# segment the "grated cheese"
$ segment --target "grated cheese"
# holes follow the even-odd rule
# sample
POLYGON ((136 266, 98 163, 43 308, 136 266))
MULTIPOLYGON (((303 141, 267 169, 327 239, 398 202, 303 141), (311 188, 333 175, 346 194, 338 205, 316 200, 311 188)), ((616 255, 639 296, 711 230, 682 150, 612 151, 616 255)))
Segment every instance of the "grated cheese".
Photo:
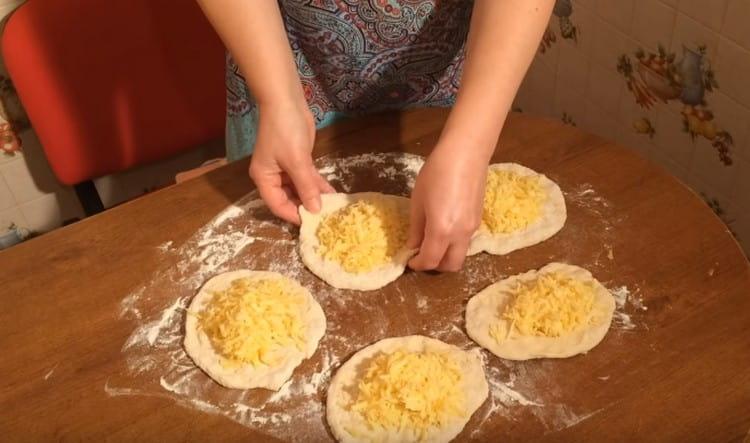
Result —
POLYGON ((293 346, 301 350, 305 345, 304 323, 302 317, 302 311, 306 304, 304 292, 283 279, 254 278, 241 278, 233 281, 228 289, 215 292, 203 311, 198 314, 198 324, 208 337, 216 352, 225 358, 225 366, 236 366, 244 364, 259 365, 272 365, 277 361, 273 354, 281 348, 293 346))
POLYGON ((415 432, 419 440, 423 440, 429 428, 441 426, 452 418, 459 417, 464 413, 464 396, 460 386, 462 378, 459 366, 453 359, 443 353, 397 351, 390 354, 381 354, 372 360, 358 386, 358 394, 351 409, 362 416, 370 429, 379 428, 401 431, 406 429, 415 432))
POLYGON ((547 197, 540 183, 539 176, 523 176, 513 172, 502 170, 489 170, 487 179, 482 218, 483 227, 493 233, 508 233, 523 229, 541 217, 542 207, 547 197))
POLYGON ((346 206, 326 216, 321 222, 316 232, 319 242, 318 252, 326 259, 339 263, 348 273, 363 273, 390 261, 393 257, 406 243, 409 223, 408 215, 398 207, 396 202, 385 199, 361 200, 346 206))
MULTIPOLYGON (((589 281, 584 281, 554 273, 540 275, 536 280, 520 284, 513 292, 514 299, 507 305, 501 315, 502 319, 512 322, 510 327, 522 335, 531 336, 537 336, 558 337, 589 323, 592 319, 595 296, 593 283, 589 281)), ((499 321, 490 326, 490 334, 495 340, 500 341, 506 338, 511 330, 502 330, 499 321)))

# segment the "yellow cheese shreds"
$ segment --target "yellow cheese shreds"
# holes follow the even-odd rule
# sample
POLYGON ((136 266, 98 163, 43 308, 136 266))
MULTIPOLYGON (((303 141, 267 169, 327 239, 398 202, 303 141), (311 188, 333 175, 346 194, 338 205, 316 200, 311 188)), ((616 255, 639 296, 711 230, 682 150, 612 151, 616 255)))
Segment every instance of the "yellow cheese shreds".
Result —
POLYGON ((233 281, 228 289, 215 292, 203 311, 198 314, 198 326, 205 332, 216 352, 226 359, 228 366, 246 364, 257 366, 262 364, 269 365, 276 363, 273 355, 279 348, 292 346, 302 349, 305 343, 305 325, 301 315, 307 301, 302 290, 281 279, 240 278, 233 281))
POLYGON ((361 200, 346 206, 326 216, 321 222, 316 232, 319 242, 318 252, 326 259, 339 263, 348 273, 362 273, 389 262, 404 245, 407 239, 408 225, 408 214, 400 210, 396 202, 385 199, 375 199, 373 200, 361 200))
MULTIPOLYGON (((501 315, 520 335, 558 337, 587 324, 591 321, 595 298, 595 290, 591 281, 584 281, 554 273, 540 275, 537 279, 519 285, 514 292, 513 298, 501 315)), ((504 335, 497 323, 490 326, 490 335, 498 341, 506 338, 508 330, 504 335)))
POLYGON ((501 170, 490 170, 487 178, 482 219, 482 223, 491 233, 507 233, 523 229, 538 219, 541 215, 542 207, 547 197, 540 183, 539 176, 522 176, 513 172, 501 170))
POLYGON ((384 428, 392 430, 411 430, 422 438, 430 427, 438 427, 450 419, 461 416, 464 411, 464 396, 461 390, 461 372, 456 362, 446 354, 432 352, 416 352, 397 351, 390 354, 381 354, 372 360, 358 386, 358 393, 351 410, 362 416, 370 428, 384 428))

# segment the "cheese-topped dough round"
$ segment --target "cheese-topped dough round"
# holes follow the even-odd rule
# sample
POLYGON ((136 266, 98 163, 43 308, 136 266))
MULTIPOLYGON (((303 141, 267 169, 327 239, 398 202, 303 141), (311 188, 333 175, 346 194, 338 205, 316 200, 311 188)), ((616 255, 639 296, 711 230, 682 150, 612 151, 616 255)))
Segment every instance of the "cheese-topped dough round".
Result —
POLYGON ((536 358, 564 358, 589 351, 601 341, 609 329, 615 308, 615 301, 611 293, 586 270, 580 267, 559 263, 551 263, 538 271, 534 270, 504 279, 485 288, 469 300, 466 310, 466 326, 468 335, 477 343, 499 357, 512 360, 524 360, 536 358))
POLYGON ((326 411, 328 424, 339 442, 448 442, 458 435, 474 413, 487 398, 489 390, 478 351, 469 352, 435 339, 416 335, 384 339, 357 352, 335 374, 328 390, 326 411))
POLYGON ((295 281, 275 272, 240 270, 217 275, 206 282, 192 301, 187 311, 184 344, 187 353, 197 365, 213 379, 225 387, 239 389, 263 388, 278 390, 303 360, 313 355, 326 329, 326 319, 321 307, 308 291, 295 281))
POLYGON ((417 251, 406 248, 409 222, 409 200, 403 197, 372 192, 349 194, 321 194, 321 210, 315 214, 309 212, 301 206, 299 210, 301 218, 300 239, 300 253, 302 261, 312 272, 332 286, 341 289, 372 290, 385 286, 403 273, 409 258, 417 251))
POLYGON ((468 256, 484 251, 493 254, 501 255, 542 242, 557 233, 564 225, 567 216, 564 198, 559 186, 542 174, 515 163, 501 163, 489 165, 481 225, 473 237, 469 248, 468 256))

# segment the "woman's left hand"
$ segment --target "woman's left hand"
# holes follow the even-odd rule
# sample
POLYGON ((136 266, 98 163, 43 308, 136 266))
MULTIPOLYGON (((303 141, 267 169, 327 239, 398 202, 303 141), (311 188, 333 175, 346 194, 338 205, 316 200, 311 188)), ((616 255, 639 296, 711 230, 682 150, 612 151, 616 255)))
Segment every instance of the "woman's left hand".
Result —
POLYGON ((409 266, 416 270, 458 271, 462 267, 472 236, 480 225, 488 160, 484 155, 478 155, 477 151, 467 146, 458 147, 439 142, 426 161, 417 178, 411 197, 411 208, 408 246, 419 250, 418 254, 409 261, 409 266))

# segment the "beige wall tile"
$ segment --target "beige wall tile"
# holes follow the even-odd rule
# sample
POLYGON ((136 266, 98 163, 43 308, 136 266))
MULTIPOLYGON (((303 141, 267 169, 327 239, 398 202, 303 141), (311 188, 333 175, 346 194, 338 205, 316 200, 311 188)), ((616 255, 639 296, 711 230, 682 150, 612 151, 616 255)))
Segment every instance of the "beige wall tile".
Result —
MULTIPOLYGON (((658 114, 662 106, 658 104, 648 109, 646 109, 637 104, 633 94, 623 85, 623 93, 620 102, 618 117, 621 124, 631 132, 635 132, 634 123, 642 118, 646 118, 655 129, 657 129, 656 124, 658 120, 658 114)), ((626 81, 623 79, 623 83, 626 81)))
POLYGON ((54 182, 46 180, 46 184, 40 184, 34 176, 33 176, 25 157, 21 157, 16 161, 4 164, 0 168, 0 173, 9 187, 16 201, 20 203, 26 202, 40 197, 55 189, 59 189, 59 185, 54 182))
POLYGON ((746 155, 746 143, 747 143, 750 118, 750 109, 741 105, 731 98, 722 93, 721 90, 707 96, 707 101, 709 108, 714 112, 714 120, 718 129, 728 131, 731 135, 734 141, 734 147, 732 151, 732 157, 735 158, 746 155))
MULTIPOLYGON (((596 0, 596 4, 595 11, 600 17, 616 27, 621 31, 626 33, 630 32, 632 22, 635 0, 596 0)), ((641 2, 646 0, 637 0, 641 2)))
POLYGON ((750 19, 750 0, 729 0, 727 10, 721 31, 722 35, 732 40, 746 49, 750 50, 750 27, 748 23, 750 19))
POLYGON ((588 87, 586 97, 599 107, 609 114, 615 116, 619 113, 620 102, 625 84, 620 75, 613 70, 605 68, 597 64, 592 64, 590 71, 588 87))
POLYGON ((654 148, 654 147, 648 135, 636 133, 630 128, 621 123, 619 123, 616 141, 622 146, 630 148, 643 157, 649 159, 654 148))
POLYGON ((585 92, 588 84, 589 68, 589 59, 581 52, 576 48, 565 45, 561 47, 560 58, 557 69, 557 84, 564 88, 576 91, 581 94, 585 92))
MULTIPOLYGON (((577 42, 569 39, 562 39, 562 44, 573 45, 580 51, 586 55, 590 55, 593 40, 592 38, 594 29, 595 15, 592 9, 574 6, 573 13, 570 20, 577 29, 578 37, 577 42)), ((556 22, 556 31, 559 35, 559 23, 556 22)))
POLYGON ((635 3, 634 15, 631 35, 641 44, 648 49, 655 50, 660 44, 667 48, 671 47, 671 40, 675 24, 676 14, 675 9, 657 0, 640 0, 635 3))
POLYGON ((734 176, 729 197, 732 203, 750 214, 750 160, 740 158, 734 163, 736 164, 737 172, 734 176))
POLYGON ((561 118, 564 112, 572 117, 578 126, 585 115, 585 102, 579 93, 569 88, 558 85, 555 91, 554 104, 554 112, 556 116, 561 118))
POLYGON ((672 112, 667 109, 662 108, 658 112, 657 120, 655 124, 656 132, 653 142, 656 147, 654 151, 657 156, 661 158, 668 158, 683 168, 689 169, 692 162, 692 158, 695 145, 688 134, 683 131, 683 123, 680 115, 672 112))
POLYGON ((0 153, 0 165, 20 160, 23 156, 23 152, 17 152, 12 155, 8 155, 3 153, 0 153))
POLYGON ((736 100, 738 102, 746 107, 750 107, 750 51, 742 48, 733 42, 722 37, 719 42, 717 60, 714 66, 717 80, 719 84, 720 91, 736 100))
POLYGON ((545 49, 544 53, 537 51, 535 55, 533 63, 542 63, 548 66, 553 69, 557 70, 557 65, 559 61, 560 51, 560 45, 559 41, 554 43, 553 43, 551 47, 545 49))
POLYGON ((635 40, 615 28, 615 27, 600 19, 596 19, 594 25, 594 33, 587 38, 592 38, 591 57, 592 61, 601 65, 612 69, 616 69, 617 61, 618 57, 623 54, 631 54, 636 50, 639 45, 635 40))
POLYGON ((591 101, 587 100, 585 107, 585 113, 581 123, 578 126, 603 138, 611 141, 616 139, 618 132, 618 124, 615 116, 611 115, 591 101))
POLYGON ((8 209, 0 211, 0 229, 5 227, 9 224, 12 223, 19 227, 23 228, 27 228, 28 224, 25 218, 20 210, 16 206, 8 209))
POLYGON ((596 0, 573 0, 573 2, 574 8, 581 7, 589 9, 594 9, 596 5, 596 0))
POLYGON ((686 186, 692 189, 692 187, 689 183, 690 178, 690 174, 688 169, 682 165, 675 162, 673 158, 664 154, 663 150, 656 149, 651 150, 651 160, 658 165, 664 168, 670 174, 676 178, 686 186))
POLYGON ((692 18, 682 13, 678 13, 676 18, 674 31, 671 44, 671 50, 677 54, 677 61, 681 58, 683 51, 683 45, 695 50, 700 44, 706 47, 707 56, 710 61, 715 61, 718 42, 718 36, 717 32, 696 21, 692 18))
POLYGON ((727 0, 680 0, 677 6, 680 11, 714 30, 718 31, 721 27, 722 23, 727 7, 727 0))
POLYGON ((536 63, 527 75, 528 83, 528 93, 525 99, 525 106, 524 111, 535 115, 546 116, 554 116, 554 105, 555 75, 554 71, 544 64, 536 63))
POLYGON ((63 222, 75 218, 82 218, 83 214, 77 199, 72 191, 66 189, 56 193, 52 193, 22 204, 18 206, 25 218, 28 224, 28 228, 38 232, 45 232, 61 226, 63 222))
POLYGON ((728 197, 731 193, 731 187, 733 183, 735 175, 738 169, 736 163, 730 166, 724 165, 720 160, 716 151, 707 140, 700 138, 695 140, 695 147, 690 171, 707 184, 712 194, 718 197, 728 197))
POLYGON ((4 210, 14 206, 17 204, 15 199, 12 194, 3 177, 0 174, 0 210, 4 210))

